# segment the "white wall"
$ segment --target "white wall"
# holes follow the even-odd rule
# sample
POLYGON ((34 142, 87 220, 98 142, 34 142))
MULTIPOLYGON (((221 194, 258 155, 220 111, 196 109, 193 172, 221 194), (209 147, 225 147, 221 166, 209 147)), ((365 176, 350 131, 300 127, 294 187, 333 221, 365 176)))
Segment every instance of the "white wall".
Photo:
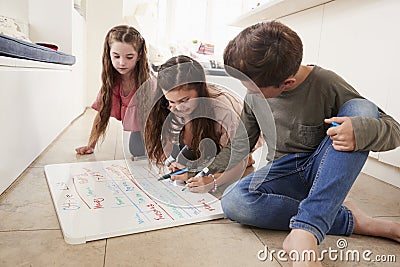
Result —
POLYGON ((86 102, 87 98, 87 77, 86 73, 87 69, 87 37, 86 22, 84 18, 80 15, 78 11, 73 10, 72 19, 72 45, 71 43, 72 54, 76 57, 76 61, 72 68, 73 68, 71 81, 73 86, 69 89, 75 97, 74 101, 70 101, 70 108, 73 110, 83 110, 83 108, 87 106, 86 102))
POLYGON ((58 46, 60 51, 70 54, 72 53, 72 21, 73 1, 60 1, 38 0, 29 0, 29 31, 30 39, 34 42, 52 43, 58 46))
POLYGON ((10 4, 11 0, 0 0, 0 15, 1 15, 13 18, 17 20, 27 22, 28 20, 28 0, 12 0, 12 4, 10 4))
POLYGON ((56 66, 52 64, 0 57, 0 78, 1 82, 0 99, 0 123, 4 130, 0 131, 0 146, 3 152, 0 156, 0 195, 29 165, 69 124, 73 120, 83 112, 85 107, 91 104, 95 98, 100 87, 101 60, 104 38, 108 30, 115 25, 122 23, 122 0, 111 1, 105 0, 87 0, 87 8, 86 21, 73 7, 73 0, 54 1, 50 0, 0 0, 0 14, 30 23, 30 37, 33 42, 45 42, 57 44, 62 52, 73 54, 76 58, 76 62, 72 67, 56 66))
POLYGON ((350 83, 364 96, 370 99, 400 121, 400 108, 388 106, 388 96, 400 86, 392 81, 398 74, 398 63, 400 59, 400 36, 397 28, 400 23, 400 18, 397 14, 397 10, 400 10, 400 1, 392 0, 381 1, 377 0, 336 0, 336 1, 289 16, 279 19, 298 32, 304 42, 304 64, 318 64, 334 71, 343 77, 350 83))
POLYGON ((87 96, 86 105, 90 107, 96 97, 101 85, 102 54, 105 36, 112 27, 123 23, 123 0, 115 0, 111 1, 107 0, 87 0, 87 12, 86 16, 87 26, 87 72, 87 96))
MULTIPOLYGON (((304 43, 304 64, 317 64, 328 69, 333 70, 344 78, 355 87, 358 92, 375 103, 391 116, 400 122, 400 107, 397 102, 400 97, 400 85, 395 80, 399 73, 398 61, 400 63, 400 36, 398 28, 400 21, 398 14, 400 7, 400 1, 392 0, 337 0, 320 6, 279 19, 298 32, 304 43)), ((387 152, 372 153, 372 158, 368 161, 363 171, 366 173, 377 177, 400 187, 400 147, 395 150, 387 152)))
POLYGON ((5 57, 0 57, 0 79, 1 83, 0 96, 0 146, 2 150, 0 154, 0 194, 25 170, 46 147, 76 118, 83 112, 86 105, 85 74, 85 59, 86 39, 85 32, 86 24, 84 20, 73 8, 73 0, 65 0, 57 4, 52 0, 44 0, 8 1, 0 0, 1 14, 27 22, 31 19, 37 34, 33 34, 32 41, 36 41, 37 36, 42 36, 47 40, 60 44, 63 50, 69 50, 76 58, 76 65, 69 66, 5 57), (47 25, 53 20, 57 21, 53 26, 52 30, 46 26, 40 27, 47 20, 47 25), (57 17, 61 7, 63 14, 57 17), (21 8, 22 12, 17 12, 21 8))

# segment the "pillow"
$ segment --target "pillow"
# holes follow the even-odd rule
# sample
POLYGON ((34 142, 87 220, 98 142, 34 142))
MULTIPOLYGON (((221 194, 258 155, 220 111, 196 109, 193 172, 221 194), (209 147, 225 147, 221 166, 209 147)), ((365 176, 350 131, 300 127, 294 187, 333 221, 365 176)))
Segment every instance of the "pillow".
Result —
POLYGON ((31 42, 28 37, 27 30, 25 33, 23 30, 23 26, 24 26, 28 27, 22 23, 18 22, 11 18, 3 16, 0 16, 0 33, 8 36, 26 41, 31 42))

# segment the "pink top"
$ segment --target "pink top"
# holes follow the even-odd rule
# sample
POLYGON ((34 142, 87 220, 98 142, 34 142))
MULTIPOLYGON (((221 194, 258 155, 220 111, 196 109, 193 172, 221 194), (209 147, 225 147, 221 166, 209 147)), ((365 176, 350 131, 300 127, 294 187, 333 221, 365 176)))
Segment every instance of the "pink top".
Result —
MULTIPOLYGON (((217 89, 218 95, 207 98, 207 102, 202 102, 201 98, 197 98, 199 102, 198 105, 209 105, 208 109, 213 109, 214 113, 214 117, 209 117, 209 119, 214 120, 217 133, 221 135, 220 137, 219 144, 223 147, 227 146, 234 137, 238 126, 240 122, 240 114, 243 108, 243 104, 237 96, 230 92, 225 89, 218 86, 210 85, 208 90, 212 90, 211 95, 215 94, 214 90, 217 89)), ((187 145, 191 145, 185 142, 189 142, 187 139, 182 141, 187 145)), ((192 133, 193 135, 196 133, 192 133)))
POLYGON ((230 93, 222 89, 222 94, 214 99, 212 103, 214 107, 215 119, 219 132, 222 133, 220 140, 220 145, 223 147, 227 146, 230 141, 232 140, 235 135, 236 130, 239 125, 240 121, 240 113, 243 107, 243 105, 237 97, 230 93))
MULTIPOLYGON (((140 131, 141 129, 139 117, 137 114, 137 103, 136 98, 133 97, 136 91, 136 87, 132 88, 131 92, 125 97, 122 86, 119 82, 113 87, 112 103, 111 112, 110 116, 115 118, 123 123, 124 130, 129 131, 140 131), (128 121, 123 120, 128 109, 130 115, 128 121)), ((100 99, 101 95, 99 93, 95 102, 93 103, 92 108, 98 111, 100 110, 100 99)))
MULTIPOLYGON (((236 131, 241 121, 240 117, 243 106, 243 101, 237 96, 233 93, 223 88, 219 87, 222 93, 222 94, 212 100, 213 106, 214 106, 215 118, 214 118, 217 124, 217 130, 222 134, 220 140, 220 145, 223 147, 227 146, 232 140, 235 137, 236 131)), ((263 145, 262 133, 260 136, 253 150, 255 150, 263 145)))

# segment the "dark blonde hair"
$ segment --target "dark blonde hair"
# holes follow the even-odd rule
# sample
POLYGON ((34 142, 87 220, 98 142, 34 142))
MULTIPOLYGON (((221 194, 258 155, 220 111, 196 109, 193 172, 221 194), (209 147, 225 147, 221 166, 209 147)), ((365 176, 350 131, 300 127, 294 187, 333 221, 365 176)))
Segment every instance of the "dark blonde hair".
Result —
MULTIPOLYGON (((244 74, 253 81, 259 87, 275 86, 277 87, 283 83, 289 77, 297 73, 302 60, 303 50, 301 39, 295 32, 285 25, 277 21, 269 21, 256 24, 248 27, 238 34, 234 39, 230 41, 225 49, 223 57, 224 59, 224 64, 244 74)), ((233 71, 229 68, 225 70, 232 76, 239 79, 243 79, 243 76, 239 78, 237 72, 233 71)))
POLYGON ((216 131, 215 121, 209 118, 214 118, 214 111, 210 106, 207 98, 214 98, 222 94, 215 86, 208 86, 205 81, 205 73, 203 68, 200 63, 187 56, 180 55, 172 58, 160 66, 157 78, 157 88, 155 94, 154 106, 152 107, 145 125, 145 139, 146 149, 150 159, 154 160, 158 164, 163 163, 167 157, 164 152, 165 148, 178 141, 175 137, 179 137, 180 131, 186 122, 174 115, 170 116, 169 104, 164 95, 163 90, 189 90, 194 89, 198 92, 198 97, 204 97, 202 104, 197 106, 195 111, 190 115, 194 118, 191 119, 193 138, 189 147, 193 150, 196 156, 200 156, 199 145, 201 140, 205 138, 209 138, 213 140, 217 147, 217 153, 221 150, 220 144, 221 134, 216 131))
MULTIPOLYGON (((100 111, 99 109, 100 121, 95 126, 94 130, 91 135, 89 141, 90 143, 104 136, 108 125, 111 112, 113 90, 115 83, 119 81, 120 74, 118 72, 112 65, 110 54, 110 48, 112 43, 119 42, 130 44, 138 53, 139 60, 137 62, 134 70, 131 79, 135 81, 135 86, 137 90, 135 97, 139 99, 145 99, 148 92, 144 90, 138 90, 138 88, 150 78, 150 69, 147 56, 147 49, 145 40, 139 32, 133 27, 125 25, 119 25, 110 29, 105 38, 102 60, 102 75, 101 73, 102 84, 100 94, 101 95, 100 102, 100 111)), ((139 109, 144 111, 145 107, 141 107, 145 101, 138 101, 139 109)))

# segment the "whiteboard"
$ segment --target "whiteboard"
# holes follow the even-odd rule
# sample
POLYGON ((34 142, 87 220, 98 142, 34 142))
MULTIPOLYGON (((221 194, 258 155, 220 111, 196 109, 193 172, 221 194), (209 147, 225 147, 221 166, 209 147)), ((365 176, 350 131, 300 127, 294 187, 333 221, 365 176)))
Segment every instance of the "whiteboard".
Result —
POLYGON ((223 218, 223 214, 220 201, 210 194, 193 193, 173 184, 169 179, 158 181, 159 173, 150 166, 147 160, 131 162, 128 170, 125 160, 89 162, 46 165, 44 168, 47 181, 61 228, 66 242, 70 244, 80 244, 89 241, 141 232, 171 227, 209 220, 223 218))

